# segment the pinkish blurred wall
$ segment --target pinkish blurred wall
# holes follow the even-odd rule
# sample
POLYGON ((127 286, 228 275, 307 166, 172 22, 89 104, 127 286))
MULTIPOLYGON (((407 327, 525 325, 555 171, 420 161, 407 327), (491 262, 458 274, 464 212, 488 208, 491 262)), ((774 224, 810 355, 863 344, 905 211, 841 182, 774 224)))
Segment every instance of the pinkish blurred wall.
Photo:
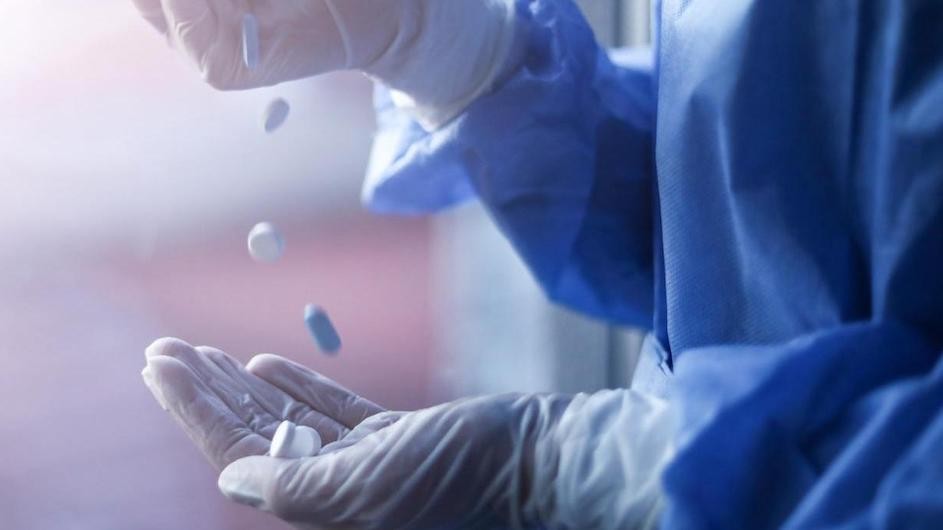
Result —
POLYGON ((268 266, 252 262, 245 252, 245 227, 233 227, 213 239, 178 247, 160 247, 145 261, 121 253, 81 262, 63 254, 63 261, 10 265, 13 273, 0 282, 0 365, 0 430, 0 527, 21 530, 70 529, 270 529, 288 528, 274 519, 231 504, 216 493, 215 474, 186 437, 152 399, 140 380, 144 347, 159 335, 176 335, 197 343, 219 346, 245 361, 255 352, 277 352, 314 368, 390 408, 413 408, 432 403, 431 379, 436 359, 431 338, 432 320, 429 286, 429 230, 424 222, 353 215, 285 227, 289 248, 282 262, 268 266), (310 300, 328 307, 346 343, 336 358, 317 353, 301 320, 302 306, 310 300))

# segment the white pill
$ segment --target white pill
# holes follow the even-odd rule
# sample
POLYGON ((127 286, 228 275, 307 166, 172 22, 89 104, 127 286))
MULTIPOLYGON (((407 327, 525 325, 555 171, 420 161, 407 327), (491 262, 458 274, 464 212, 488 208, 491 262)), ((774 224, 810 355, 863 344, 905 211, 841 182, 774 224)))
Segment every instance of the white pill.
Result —
POLYGON ((290 110, 290 105, 283 99, 277 98, 270 102, 266 108, 263 115, 262 124, 265 132, 270 133, 276 130, 282 126, 288 117, 290 110))
POLYGON ((249 253, 256 261, 272 263, 280 259, 283 254, 285 246, 284 239, 276 227, 270 223, 266 222, 262 222, 254 226, 249 233, 247 242, 249 253))
POLYGON ((341 340, 337 331, 327 314, 321 307, 313 304, 309 304, 305 307, 304 318, 307 327, 309 331, 321 350, 327 353, 334 353, 340 349, 341 345, 341 340))
POLYGON ((320 451, 322 444, 321 437, 315 429, 305 426, 298 426, 289 421, 283 421, 278 427, 272 439, 269 452, 270 456, 278 458, 303 458, 316 455, 320 451))

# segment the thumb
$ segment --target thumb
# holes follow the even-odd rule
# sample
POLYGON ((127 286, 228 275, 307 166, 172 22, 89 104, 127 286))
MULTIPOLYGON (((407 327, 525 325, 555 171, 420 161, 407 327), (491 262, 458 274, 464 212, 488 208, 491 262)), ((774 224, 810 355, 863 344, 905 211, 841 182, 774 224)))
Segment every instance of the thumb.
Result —
POLYGON ((218 485, 222 493, 233 501, 273 514, 281 519, 332 527, 365 526, 369 521, 382 521, 391 499, 398 498, 390 493, 396 489, 385 477, 399 477, 403 473, 392 473, 364 455, 375 444, 362 440, 357 444, 337 452, 300 459, 282 459, 265 456, 249 456, 236 461, 225 468, 219 476, 218 485), (376 490, 384 492, 385 497, 377 497, 376 490), (368 464, 361 468, 357 462, 368 464))
POLYGON ((266 501, 266 492, 271 490, 270 484, 274 482, 276 476, 282 471, 290 461, 266 456, 251 456, 236 461, 227 466, 221 473, 218 480, 218 487, 223 494, 235 502, 267 511, 272 511, 271 503, 266 501))

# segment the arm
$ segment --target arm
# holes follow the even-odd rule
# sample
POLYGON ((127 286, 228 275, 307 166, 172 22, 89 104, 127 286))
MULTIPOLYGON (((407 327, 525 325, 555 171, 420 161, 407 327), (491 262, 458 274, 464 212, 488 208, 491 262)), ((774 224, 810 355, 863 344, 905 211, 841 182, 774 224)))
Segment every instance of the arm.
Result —
POLYGON ((943 358, 939 346, 915 328, 891 320, 875 320, 819 331, 779 345, 706 347, 686 352, 677 363, 676 405, 679 412, 678 453, 663 475, 667 506, 665 528, 935 528, 943 514, 939 493, 943 439, 943 358))
POLYGON ((433 211, 473 197, 478 198, 521 256, 551 299, 592 315, 649 328, 652 320, 653 189, 652 140, 654 97, 650 64, 617 69, 598 45, 575 5, 567 0, 519 0, 515 18, 515 44, 495 89, 477 98, 457 118, 430 132, 424 129, 405 111, 395 106, 381 87, 377 97, 380 131, 376 139, 363 200, 375 211, 405 213, 433 211))

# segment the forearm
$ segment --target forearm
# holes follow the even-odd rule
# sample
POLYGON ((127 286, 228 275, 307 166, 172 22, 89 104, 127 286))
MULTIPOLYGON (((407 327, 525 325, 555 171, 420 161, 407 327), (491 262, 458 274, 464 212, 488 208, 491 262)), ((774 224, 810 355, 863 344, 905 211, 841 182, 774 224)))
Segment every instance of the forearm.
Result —
POLYGON ((379 127, 363 200, 376 211, 413 213, 436 210, 467 199, 478 198, 520 255, 550 298, 577 310, 603 318, 641 326, 651 326, 653 279, 652 255, 653 241, 653 100, 651 70, 647 64, 627 69, 615 67, 598 45, 576 6, 565 0, 519 0, 515 20, 515 69, 504 74, 494 89, 478 97, 455 119, 435 131, 425 130, 380 92, 379 127))

